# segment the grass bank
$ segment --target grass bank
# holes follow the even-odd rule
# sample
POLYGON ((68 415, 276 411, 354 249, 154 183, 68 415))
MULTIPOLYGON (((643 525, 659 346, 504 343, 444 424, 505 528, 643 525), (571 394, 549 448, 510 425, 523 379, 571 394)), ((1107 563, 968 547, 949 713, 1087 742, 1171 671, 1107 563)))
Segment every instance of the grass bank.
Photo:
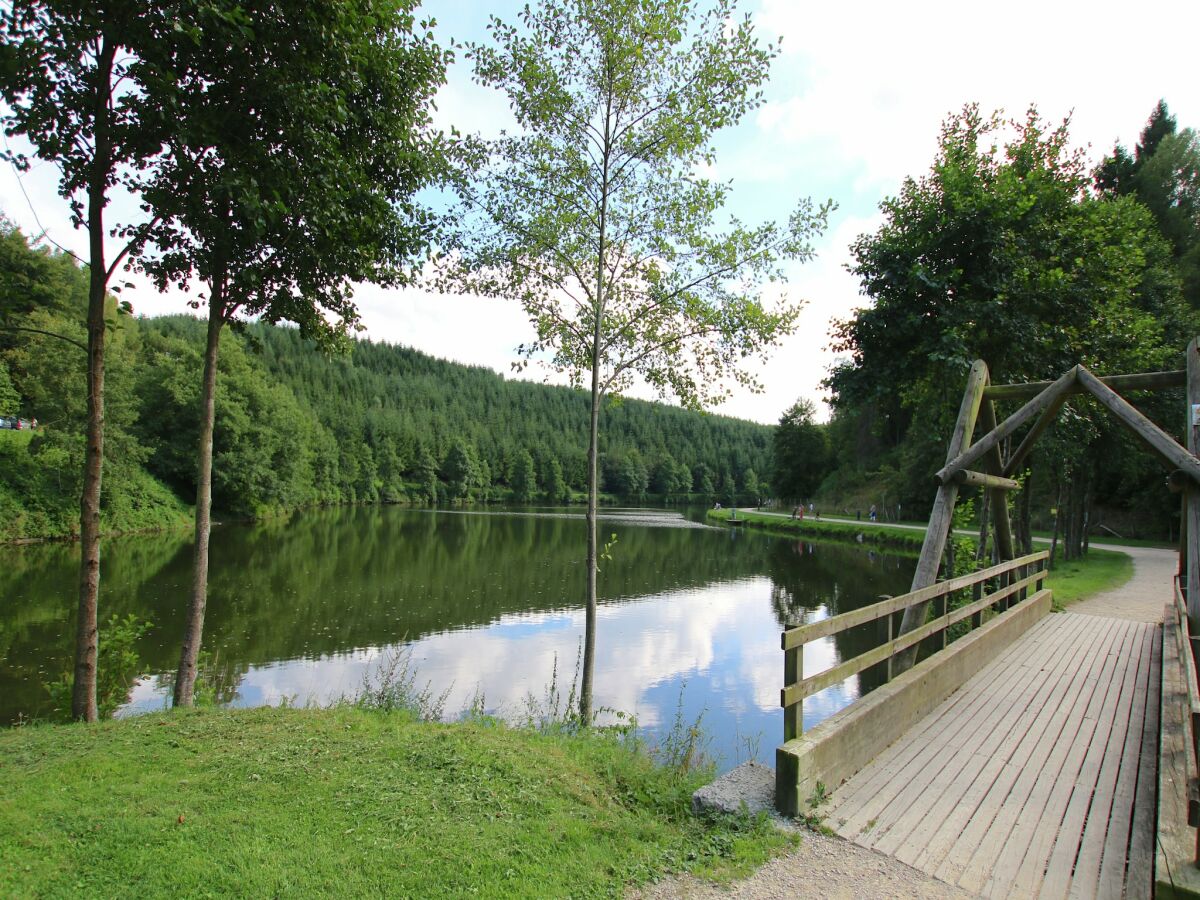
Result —
MULTIPOLYGON (((862 544, 902 553, 919 553, 925 532, 857 522, 806 518, 802 520, 781 516, 738 510, 737 519, 744 521, 743 526, 781 535, 800 537, 807 541, 858 542, 857 535, 863 535, 862 544)), ((1122 552, 1092 548, 1084 559, 1069 562, 1057 561, 1047 580, 1047 585, 1053 590, 1055 608, 1060 609, 1071 603, 1103 591, 1119 587, 1133 576, 1133 560, 1122 552)), ((727 525, 731 511, 722 509, 708 511, 708 519, 727 525)), ((1035 549, 1049 549, 1043 544, 1035 544, 1035 549)))
POLYGON ((704 777, 663 768, 611 737, 549 735, 479 720, 450 725, 417 722, 410 714, 356 709, 266 710, 198 710, 140 716, 91 726, 29 726, 0 734, 0 884, 6 897, 159 896, 620 896, 628 884, 645 882, 669 871, 690 870, 716 878, 738 878, 790 843, 766 823, 698 820, 689 813, 690 793, 704 777))
POLYGON ((1092 548, 1084 559, 1067 562, 1058 559, 1045 582, 1053 592, 1055 609, 1061 609, 1074 602, 1104 591, 1120 587, 1132 577, 1134 569, 1133 560, 1129 555, 1118 551, 1102 550, 1092 548))
MULTIPOLYGON (((793 519, 785 515, 750 512, 738 509, 737 520, 743 523, 741 527, 746 527, 781 535, 798 537, 815 542, 825 541, 862 544, 895 552, 916 553, 920 551, 923 540, 923 532, 893 528, 864 522, 850 522, 815 518, 808 516, 803 519, 793 519), (862 541, 857 540, 862 534, 862 541)), ((728 509, 708 510, 707 518, 721 524, 728 524, 732 513, 728 509)))

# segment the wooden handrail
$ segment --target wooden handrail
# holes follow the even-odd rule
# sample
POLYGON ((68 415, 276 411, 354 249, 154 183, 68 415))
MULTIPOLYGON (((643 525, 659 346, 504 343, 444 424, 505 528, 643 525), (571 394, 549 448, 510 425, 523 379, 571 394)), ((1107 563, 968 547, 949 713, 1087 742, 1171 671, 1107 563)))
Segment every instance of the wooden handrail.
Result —
POLYGON ((1187 757, 1187 791, 1188 803, 1187 818, 1189 826, 1200 827, 1200 687, 1197 680, 1197 671, 1187 610, 1179 579, 1177 575, 1174 579, 1174 598, 1177 623, 1177 642, 1186 690, 1189 710, 1187 733, 1187 746, 1190 751, 1187 757))
POLYGON ((999 564, 976 572, 939 582, 933 585, 816 622, 796 627, 783 632, 781 638, 781 648, 786 651, 818 639, 870 622, 920 603, 969 587, 1010 571, 1048 559, 1049 551, 1041 551, 999 564))
POLYGON ((1048 573, 1043 569, 999 589, 957 609, 952 610, 918 628, 897 637, 875 648, 810 677, 785 686, 781 691, 781 707, 790 707, 806 698, 872 666, 884 662, 890 657, 930 636, 972 616, 1027 587, 1035 587, 1048 573))

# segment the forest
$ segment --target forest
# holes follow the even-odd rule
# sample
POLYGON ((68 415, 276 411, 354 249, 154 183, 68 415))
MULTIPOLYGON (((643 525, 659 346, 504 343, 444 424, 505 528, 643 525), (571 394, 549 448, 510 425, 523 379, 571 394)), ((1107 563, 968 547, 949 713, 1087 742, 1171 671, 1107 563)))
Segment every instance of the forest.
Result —
MULTIPOLYGON (((817 497, 830 505, 877 505, 892 518, 921 519, 934 497, 932 476, 945 462, 946 445, 972 360, 984 359, 996 384, 1055 379, 1078 362, 1100 375, 1182 369, 1186 346, 1200 325, 1200 140, 1193 129, 1180 127, 1163 101, 1153 109, 1133 152, 1118 144, 1095 168, 1088 168, 1083 150, 1072 150, 1068 122, 1053 126, 1032 109, 1025 118, 1011 123, 970 106, 945 121, 936 158, 927 174, 906 179, 897 195, 882 202, 883 226, 852 244, 853 268, 869 303, 836 325, 832 338, 841 359, 826 382, 834 414, 827 426, 814 423, 811 408, 801 403, 785 416, 775 438, 782 470, 773 481, 785 495, 817 497), (785 462, 789 459, 824 459, 816 471, 785 462)), ((1160 463, 1091 399, 1072 399, 1029 459, 1014 504, 1014 527, 1026 547, 1033 528, 1059 533, 1068 559, 1084 552, 1090 535, 1172 539, 1178 535, 1178 498, 1167 492, 1160 463)), ((1178 434, 1185 420, 1182 389, 1127 398, 1168 432, 1178 434)), ((997 411, 1002 418, 1018 408, 1010 403, 997 411)))
MULTIPOLYGON (((354 339, 330 351, 317 348, 292 328, 250 323, 225 338, 216 404, 213 504, 220 515, 249 519, 308 505, 356 502, 456 503, 497 501, 531 503, 578 501, 586 485, 587 395, 569 388, 505 378, 486 368, 458 365, 400 346, 354 339)), ((39 420, 37 431, 0 431, 0 540, 76 534, 83 451, 86 273, 69 257, 35 245, 8 223, 0 236, 0 308, 7 314, 0 335, 0 413, 39 420)), ((199 424, 199 378, 205 335, 204 322, 186 314, 151 319, 129 316, 112 296, 108 305, 107 441, 103 512, 106 531, 186 526, 195 492, 195 453, 199 424)), ((757 498, 770 467, 771 427, 628 398, 604 406, 601 481, 610 502, 757 498)))

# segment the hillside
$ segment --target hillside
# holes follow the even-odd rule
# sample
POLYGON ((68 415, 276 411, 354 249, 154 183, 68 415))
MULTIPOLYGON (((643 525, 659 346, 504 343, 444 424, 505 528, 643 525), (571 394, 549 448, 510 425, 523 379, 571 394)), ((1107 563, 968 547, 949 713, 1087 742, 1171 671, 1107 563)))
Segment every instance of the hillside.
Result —
MULTIPOLYGON (((587 397, 573 389, 507 379, 489 370, 439 360, 412 349, 367 340, 349 341, 343 353, 326 354, 301 339, 296 329, 253 324, 223 337, 215 435, 214 502, 219 514, 254 517, 304 505, 349 502, 559 502, 574 499, 585 489, 587 397)), ((70 259, 29 247, 19 231, 5 232, 0 267, 0 306, 20 330, 0 331, 0 413, 36 418, 44 425, 31 439, 0 442, 0 540, 71 534, 76 526, 85 409, 83 355, 73 341, 82 342, 83 275, 70 259), (32 284, 39 302, 25 302, 32 284)), ((203 323, 194 317, 135 318, 120 314, 113 302, 110 332, 104 510, 109 531, 186 524, 194 483, 203 323)), ((726 417, 705 415, 661 404, 630 400, 608 404, 602 413, 602 488, 614 500, 727 498, 734 490, 752 494, 770 466, 771 427, 726 417)))

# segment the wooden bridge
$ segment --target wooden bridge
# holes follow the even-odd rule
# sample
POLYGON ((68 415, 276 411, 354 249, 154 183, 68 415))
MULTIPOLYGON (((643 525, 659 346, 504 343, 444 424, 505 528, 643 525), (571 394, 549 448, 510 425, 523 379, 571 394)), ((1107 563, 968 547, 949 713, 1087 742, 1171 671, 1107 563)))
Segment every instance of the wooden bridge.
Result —
POLYGON ((1197 739, 1200 728, 1200 702, 1192 636, 1200 600, 1200 470, 1196 457, 1200 427, 1200 363, 1195 341, 1188 347, 1188 371, 1098 379, 1078 367, 1048 385, 989 387, 982 363, 973 368, 911 593, 788 630, 783 634, 785 741, 777 752, 776 802, 782 811, 795 815, 815 805, 836 833, 978 895, 993 897, 1199 897, 1197 739), (1052 594, 1043 587, 1047 552, 1013 558, 1005 492, 1018 486, 1009 477, 1070 392, 1087 389, 1167 460, 1185 500, 1183 553, 1140 551, 1130 589, 1050 615, 1052 594), (991 493, 999 564, 970 575, 935 582, 960 484, 975 484, 991 493), (1189 394, 1186 450, 1117 396, 1112 388, 1185 386, 1189 394), (886 683, 806 733, 802 731, 803 699, 855 674, 886 667, 886 683), (851 630, 874 633, 878 646, 822 672, 805 675, 804 646, 851 630), (997 426, 992 398, 1031 396, 1030 402, 997 426), (1015 453, 1002 460, 997 434, 1011 435, 1036 418, 1015 453), (980 411, 990 433, 972 446, 971 436, 980 411), (965 466, 984 459, 988 472, 970 472, 965 466))

